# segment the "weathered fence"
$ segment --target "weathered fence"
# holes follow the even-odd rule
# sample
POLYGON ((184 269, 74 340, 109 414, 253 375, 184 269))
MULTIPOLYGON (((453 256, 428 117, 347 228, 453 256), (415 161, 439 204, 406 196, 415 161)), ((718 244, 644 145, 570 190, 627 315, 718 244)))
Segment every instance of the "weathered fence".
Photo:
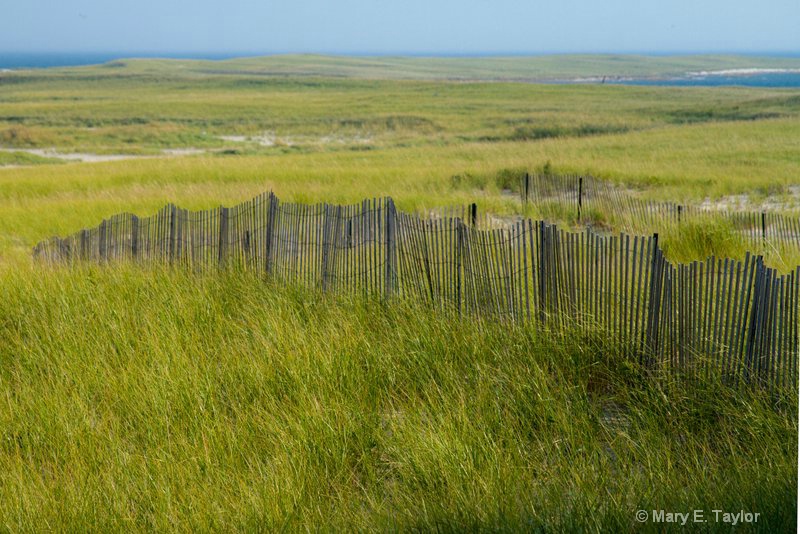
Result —
POLYGON ((761 257, 748 254, 742 261, 714 258, 676 266, 666 260, 658 244, 658 236, 601 235, 590 229, 573 233, 544 222, 525 219, 494 229, 479 229, 475 205, 422 216, 398 212, 390 198, 372 199, 346 206, 323 204, 309 205, 282 203, 270 192, 234 207, 192 212, 169 205, 152 217, 140 218, 131 214, 116 215, 95 228, 40 243, 34 250, 35 257, 50 262, 160 262, 200 269, 235 266, 258 271, 280 282, 312 286, 327 291, 416 299, 472 317, 532 323, 555 332, 568 333, 580 329, 600 331, 615 341, 625 354, 650 366, 665 366, 690 373, 705 373, 714 367, 734 382, 758 383, 770 387, 797 387, 800 267, 785 275, 765 266, 761 257))
POLYGON ((590 176, 564 175, 544 175, 525 173, 520 180, 520 198, 523 204, 533 203, 548 218, 564 218, 575 219, 579 222, 597 222, 596 218, 610 218, 615 228, 636 233, 662 231, 685 222, 703 222, 723 221, 744 238, 751 247, 758 248, 766 245, 774 247, 786 246, 800 248, 800 216, 762 211, 743 211, 705 208, 701 205, 681 204, 641 199, 622 188, 590 176))

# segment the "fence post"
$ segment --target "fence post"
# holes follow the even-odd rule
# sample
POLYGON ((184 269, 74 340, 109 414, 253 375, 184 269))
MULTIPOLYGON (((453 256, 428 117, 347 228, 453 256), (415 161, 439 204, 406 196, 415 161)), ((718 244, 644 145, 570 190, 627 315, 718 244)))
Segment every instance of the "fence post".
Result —
POLYGON ((385 275, 385 294, 386 298, 390 298, 394 291, 396 238, 395 231, 395 207, 392 199, 388 198, 385 205, 385 232, 386 236, 385 247, 386 264, 385 275))
POLYGON ((228 241, 227 237, 228 231, 228 208, 224 207, 220 207, 220 222, 219 231, 218 254, 218 263, 220 268, 225 268, 228 241))
POLYGON ((251 256, 250 245, 250 230, 245 230, 243 238, 243 244, 244 264, 248 269, 250 265, 251 256))
POLYGON ((677 208, 677 221, 679 225, 681 222, 682 206, 683 205, 678 205, 677 208))
POLYGON ((273 264, 273 237, 276 214, 278 207, 278 200, 274 193, 270 192, 269 199, 269 205, 267 221, 265 251, 265 270, 268 274, 272 274, 273 264))
POLYGON ((578 203, 577 219, 580 224, 581 219, 582 205, 583 180, 583 179, 582 175, 579 179, 578 203))
POLYGON ((456 265, 456 271, 457 281, 456 279, 457 303, 458 313, 460 317, 462 313, 462 260, 464 253, 464 234, 466 230, 463 221, 460 219, 456 219, 455 222, 457 234, 456 265))
POLYGON ((323 292, 328 290, 328 277, 329 264, 328 266, 330 251, 330 209, 327 203, 323 205, 323 223, 321 240, 322 239, 322 252, 321 279, 323 292))
POLYGON ((758 256, 756 260, 755 269, 755 278, 752 290, 753 296, 750 318, 747 327, 747 339, 744 358, 743 378, 745 382, 749 384, 752 379, 752 375, 755 370, 755 359, 758 354, 758 345, 757 340, 760 329, 761 317, 763 306, 762 301, 764 297, 763 283, 765 278, 764 273, 763 256, 758 256))
POLYGON ((530 175, 527 171, 524 176, 524 202, 526 209, 529 201, 530 179, 530 175))
POLYGON ((762 211, 761 216, 762 240, 762 244, 766 244, 766 213, 762 211))
POLYGON ((538 263, 539 278, 538 282, 539 306, 539 320, 544 325, 546 317, 547 289, 546 282, 549 276, 549 272, 547 260, 546 235, 546 227, 547 223, 541 221, 537 223, 538 227, 538 245, 539 249, 538 256, 539 265, 538 263))
POLYGON ((80 235, 80 255, 81 259, 85 260, 89 260, 88 242, 87 244, 88 238, 87 239, 88 233, 86 229, 82 229, 80 235))
POLYGON ((170 223, 169 254, 170 263, 174 263, 175 258, 176 254, 176 248, 177 233, 176 228, 177 222, 177 218, 176 214, 177 210, 176 206, 174 204, 170 206, 170 223))
POLYGON ((135 259, 138 257, 139 249, 139 219, 136 215, 132 215, 131 222, 131 250, 132 258, 135 259))
POLYGON ((68 260, 72 260, 72 253, 71 249, 70 244, 67 239, 59 239, 59 253, 61 261, 68 260))
POLYGON ((100 224, 99 233, 99 261, 107 260, 107 221, 103 220, 100 224))
POLYGON ((658 245, 658 233, 653 234, 653 256, 651 265, 647 320, 645 328, 645 353, 642 357, 646 367, 651 367, 655 361, 655 356, 658 344, 658 330, 660 314, 661 300, 661 283, 663 275, 663 264, 658 245))
POLYGON ((475 228, 477 223, 477 204, 473 202, 470 206, 470 219, 471 225, 474 229, 475 228))

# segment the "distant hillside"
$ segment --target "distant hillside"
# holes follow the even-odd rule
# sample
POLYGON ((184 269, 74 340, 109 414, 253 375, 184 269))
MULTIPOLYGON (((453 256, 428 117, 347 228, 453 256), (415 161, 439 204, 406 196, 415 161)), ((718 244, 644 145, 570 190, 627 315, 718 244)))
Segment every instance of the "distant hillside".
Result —
MULTIPOLYGON (((608 77, 656 78, 682 75, 688 72, 759 68, 779 68, 800 69, 800 58, 721 55, 644 56, 638 55, 561 55, 498 57, 392 57, 386 56, 364 57, 306 55, 276 55, 225 60, 121 59, 104 64, 103 68, 135 73, 205 75, 240 75, 330 77, 377 79, 518 81, 565 81, 583 78, 608 77)), ((77 67, 68 69, 49 69, 71 71, 93 69, 97 67, 77 67)))

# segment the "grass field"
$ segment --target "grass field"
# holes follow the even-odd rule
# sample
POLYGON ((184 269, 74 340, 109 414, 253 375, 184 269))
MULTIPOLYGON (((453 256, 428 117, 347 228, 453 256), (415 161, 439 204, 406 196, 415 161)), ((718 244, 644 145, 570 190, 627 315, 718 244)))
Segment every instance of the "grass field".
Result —
MULTIPOLYGON (((615 358, 614 345, 597 336, 551 337, 509 325, 468 323, 404 302, 390 306, 274 287, 248 274, 201 275, 126 267, 51 269, 30 262, 31 246, 48 236, 69 234, 122 210, 148 216, 169 201, 191 209, 234 204, 270 189, 287 201, 349 202, 388 194, 405 210, 473 202, 498 214, 520 213, 519 200, 507 191, 508 178, 526 170, 589 173, 628 185, 649 198, 690 201, 746 194, 755 205, 766 199, 796 203, 800 161, 800 90, 554 85, 513 82, 599 75, 657 76, 690 70, 795 65, 791 59, 590 57, 479 59, 388 58, 381 60, 283 57, 215 62, 125 60, 98 67, 0 73, 0 149, 0 186, 0 389, 0 529, 118 530, 299 529, 537 530, 631 530, 636 510, 742 509, 763 514, 754 530, 772 532, 796 528, 797 392, 771 396, 727 389, 713 376, 691 389, 678 377, 646 378, 638 367, 615 358), (128 155, 130 159, 99 163, 64 162, 25 151, 53 148, 65 154, 128 155)), ((701 259, 708 253, 740 255, 744 249, 714 228, 691 228, 664 245, 678 259, 701 259)), ((791 268, 800 257, 787 255, 771 260, 791 268)))
MULTIPOLYGON (((202 77, 210 75, 248 75, 303 78, 315 77, 384 80, 389 79, 463 81, 521 81, 538 82, 581 79, 596 77, 640 77, 647 78, 678 76, 691 72, 752 68, 800 69, 800 59, 793 57, 715 55, 639 56, 635 55, 595 54, 588 55, 570 54, 532 56, 444 57, 425 57, 379 56, 367 57, 288 54, 258 57, 247 57, 222 61, 151 59, 121 59, 102 65, 106 69, 163 75, 164 71, 180 69, 181 74, 202 77)), ((77 69, 50 69, 54 74, 81 72, 77 69)))
MULTIPOLYGON (((220 72, 210 73, 197 62, 142 60, 115 66, 5 73, 0 78, 0 146, 10 149, 54 148, 63 152, 157 156, 165 150, 188 149, 207 151, 195 156, 136 159, 106 163, 49 165, 47 159, 23 153, 0 153, 2 161, 16 166, 0 170, 0 253, 5 259, 26 257, 30 246, 49 235, 74 231, 119 211, 130 210, 144 216, 170 201, 194 208, 237 202, 271 187, 286 200, 356 201, 369 196, 392 195, 402 209, 477 201, 486 209, 503 213, 519 209, 498 187, 497 176, 508 170, 539 169, 548 164, 554 171, 591 173, 642 188, 645 195, 678 201, 745 193, 758 198, 788 195, 800 169, 796 140, 800 137, 800 91, 790 90, 727 88, 675 88, 507 83, 460 83, 424 80, 369 80, 349 78, 346 63, 335 78, 319 78, 322 69, 304 77, 284 77, 275 62, 306 68, 309 58, 213 62, 220 72)), ((464 69, 463 60, 453 60, 448 69, 464 69)), ((655 67, 628 59, 639 70, 655 67)), ((488 60, 476 60, 476 68, 487 68, 488 60)))
POLYGON ((631 530, 636 510, 668 509, 745 510, 762 513, 756 531, 790 531, 795 520, 797 430, 793 395, 778 399, 730 390, 713 377, 690 387, 675 376, 650 377, 615 356, 613 344, 594 336, 551 337, 503 324, 476 325, 417 306, 324 298, 315 293, 280 289, 246 274, 200 276, 123 268, 49 272, 17 272, 0 279, 0 386, 6 393, 0 407, 0 525, 15 531, 67 525, 70 529, 249 530, 395 530, 631 530))

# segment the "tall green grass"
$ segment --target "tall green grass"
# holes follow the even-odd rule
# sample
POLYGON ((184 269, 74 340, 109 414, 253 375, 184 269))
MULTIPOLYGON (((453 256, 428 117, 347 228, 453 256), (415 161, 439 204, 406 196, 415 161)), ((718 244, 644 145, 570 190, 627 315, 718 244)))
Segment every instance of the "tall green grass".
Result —
POLYGON ((634 515, 638 509, 694 510, 746 510, 762 514, 754 530, 772 532, 796 528, 797 400, 794 391, 777 396, 724 387, 713 377, 691 387, 673 375, 649 377, 634 364, 617 357, 613 344, 595 335, 555 337, 503 323, 474 323, 411 304, 364 301, 275 286, 246 273, 192 274, 188 272, 122 267, 7 271, 0 279, 0 524, 8 530, 236 530, 487 530, 626 531, 640 526, 634 515))
MULTIPOLYGON (((783 531, 796 528, 797 392, 771 394, 725 388, 714 376, 690 386, 681 377, 657 372, 653 378, 618 356, 613 343, 593 334, 553 336, 509 324, 473 323, 405 302, 381 303, 281 288, 247 273, 193 274, 131 266, 50 270, 30 264, 30 247, 53 234, 66 235, 124 210, 147 216, 170 201, 193 210, 235 204, 271 188, 285 201, 345 203, 390 194, 404 211, 475 202, 488 213, 518 214, 520 202, 506 191, 521 168, 593 174, 646 190, 647 196, 681 202, 731 194, 781 195, 790 201, 797 169, 798 99, 796 90, 650 88, 442 82, 263 76, 264 72, 385 76, 399 67, 422 79, 442 71, 480 78, 498 67, 504 76, 538 76, 558 65, 520 60, 338 62, 312 57, 188 64, 179 74, 170 62, 129 62, 123 65, 4 75, 0 96, 0 143, 18 148, 45 147, 102 153, 159 154, 163 148, 198 147, 213 151, 201 156, 0 168, 0 530, 463 530, 626 531, 639 526, 636 510, 750 510, 762 514, 754 530, 783 531), (279 139, 272 148, 220 138, 267 133, 279 139)), ((661 241, 671 258, 687 260, 714 254, 742 257, 742 243, 725 226, 683 226, 661 241)), ((562 72, 586 72, 586 57, 562 62, 562 72)), ((797 265, 792 251, 775 251, 774 264, 797 265)), ((16 152, 0 163, 47 163, 16 152)), ((659 73, 688 66, 668 58, 658 62, 659 73)), ((620 67, 646 74, 637 59, 620 67)))
POLYGON ((792 187, 798 174, 797 139, 800 134, 800 98, 796 89, 750 88, 684 88, 398 80, 395 75, 426 78, 448 72, 448 77, 522 79, 560 72, 669 72, 703 64, 733 65, 745 60, 734 57, 658 58, 611 57, 363 59, 285 56, 218 62, 127 61, 96 67, 5 73, 0 84, 0 145, 18 151, 0 156, 0 263, 25 263, 34 244, 53 235, 71 233, 124 210, 148 216, 170 201, 195 210, 237 203, 272 188, 285 201, 350 203, 377 196, 392 196, 403 210, 478 202, 481 210, 502 214, 518 213, 520 204, 507 192, 515 171, 539 169, 557 173, 583 173, 614 180, 641 191, 647 197, 687 204, 739 193, 797 206, 797 193, 792 187), (76 152, 147 155, 151 158, 100 163, 36 164, 48 161, 19 151, 37 147, 76 152), (197 156, 161 157, 163 150, 190 148, 207 151, 197 156))

